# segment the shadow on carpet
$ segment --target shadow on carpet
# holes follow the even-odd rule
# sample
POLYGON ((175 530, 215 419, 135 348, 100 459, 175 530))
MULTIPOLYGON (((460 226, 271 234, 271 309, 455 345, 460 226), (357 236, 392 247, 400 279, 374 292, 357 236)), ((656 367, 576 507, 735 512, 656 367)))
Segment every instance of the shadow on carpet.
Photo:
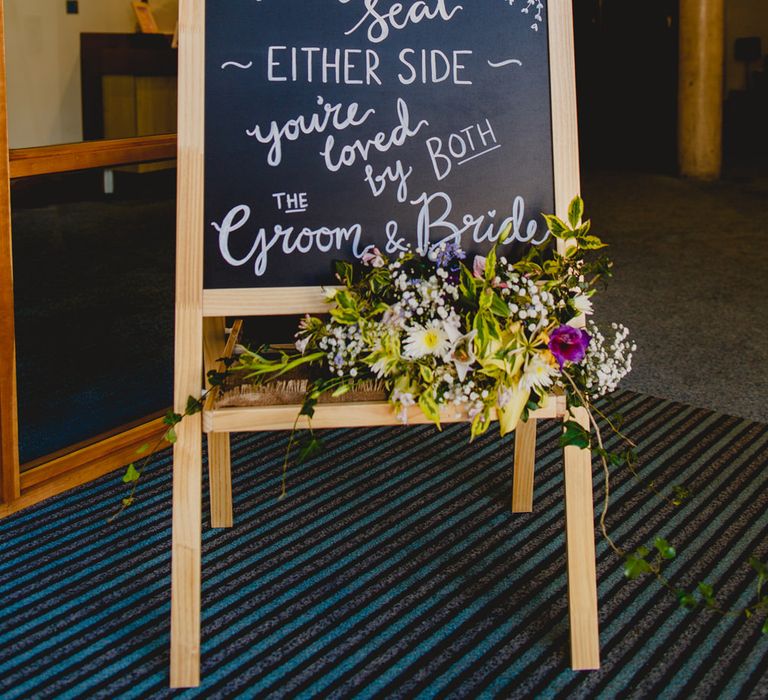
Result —
MULTIPOLYGON (((440 433, 429 427, 335 430, 324 433, 325 451, 289 472, 289 497, 277 501, 286 433, 251 434, 232 438, 236 527, 212 531, 204 509, 202 685, 199 689, 170 693, 168 686, 171 454, 160 453, 144 478, 137 504, 114 524, 105 522, 125 492, 119 476, 114 474, 0 522, 0 694, 4 698, 159 698, 534 697, 766 698, 768 647, 757 620, 739 622, 685 612, 651 580, 625 582, 619 563, 600 538, 597 542, 602 669, 594 672, 570 671, 560 455, 555 422, 540 424, 533 515, 510 514, 512 440, 488 434, 469 447, 467 426, 450 426, 440 433)), ((768 555, 768 426, 622 391, 611 402, 626 415, 626 431, 640 444, 642 474, 662 489, 680 483, 696 495, 678 510, 660 502, 622 470, 614 475, 609 523, 614 538, 627 549, 651 542, 656 535, 670 536, 681 555, 667 569, 677 584, 691 586, 704 577, 717 588, 723 605, 747 602, 754 579, 746 563, 749 554, 768 555)), ((605 497, 600 470, 595 468, 596 509, 605 497)))

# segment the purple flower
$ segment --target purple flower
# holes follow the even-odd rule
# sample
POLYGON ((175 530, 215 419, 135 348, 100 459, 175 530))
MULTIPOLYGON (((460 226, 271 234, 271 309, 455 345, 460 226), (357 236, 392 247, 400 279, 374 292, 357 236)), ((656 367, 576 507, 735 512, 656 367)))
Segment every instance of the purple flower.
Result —
POLYGON ((584 359, 591 337, 587 331, 567 325, 562 325, 551 333, 548 347, 562 369, 565 362, 572 362, 577 363, 584 359))
POLYGON ((462 260, 466 258, 466 253, 461 249, 457 243, 452 241, 441 243, 434 251, 434 259, 438 267, 449 268, 450 263, 455 260, 462 260))

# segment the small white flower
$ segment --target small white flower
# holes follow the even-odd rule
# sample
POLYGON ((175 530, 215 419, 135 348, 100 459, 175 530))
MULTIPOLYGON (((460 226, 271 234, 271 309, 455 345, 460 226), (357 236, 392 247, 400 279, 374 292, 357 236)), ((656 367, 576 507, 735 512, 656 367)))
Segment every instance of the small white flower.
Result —
POLYGON ((583 294, 579 294, 572 299, 573 306, 578 312, 585 315, 589 315, 593 313, 593 306, 591 300, 587 296, 583 294))

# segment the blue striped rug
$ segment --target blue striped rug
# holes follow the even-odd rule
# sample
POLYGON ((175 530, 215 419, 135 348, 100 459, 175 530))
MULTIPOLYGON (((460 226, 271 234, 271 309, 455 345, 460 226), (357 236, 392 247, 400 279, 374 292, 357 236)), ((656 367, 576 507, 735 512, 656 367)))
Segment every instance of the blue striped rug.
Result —
MULTIPOLYGON (((513 516, 509 511, 512 442, 489 434, 468 447, 466 426, 452 426, 440 433, 428 427, 330 431, 324 434, 326 451, 289 472, 289 498, 277 502, 285 432, 233 437, 236 526, 229 531, 211 530, 204 512, 202 686, 196 690, 168 692, 170 499, 170 454, 160 453, 145 478, 137 505, 110 526, 106 522, 124 492, 118 475, 109 476, 0 522, 0 695, 4 698, 189 698, 504 697, 763 698, 768 696, 768 644, 757 621, 736 623, 704 614, 686 614, 651 581, 625 582, 616 559, 598 539, 598 568, 603 666, 599 672, 569 671, 561 464, 555 422, 543 422, 539 434, 534 514, 513 516)), ((678 510, 661 504, 623 471, 614 476, 610 529, 627 549, 671 533, 682 555, 668 568, 679 584, 693 586, 703 576, 718 587, 724 605, 747 601, 753 580, 745 561, 751 553, 768 559, 768 426, 622 391, 612 401, 626 415, 628 432, 641 444, 643 474, 662 488, 678 483, 696 493, 694 499, 678 510)), ((595 469, 596 508, 603 502, 601 474, 595 469)))

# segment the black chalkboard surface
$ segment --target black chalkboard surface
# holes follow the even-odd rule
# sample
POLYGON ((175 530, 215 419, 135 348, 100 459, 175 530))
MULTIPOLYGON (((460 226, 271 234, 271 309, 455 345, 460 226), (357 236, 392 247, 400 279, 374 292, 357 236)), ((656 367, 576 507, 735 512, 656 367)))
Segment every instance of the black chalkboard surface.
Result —
POLYGON ((486 251, 509 220, 514 225, 509 254, 524 243, 544 241, 548 235, 540 213, 554 211, 550 81, 546 8, 542 0, 227 0, 207 3, 204 282, 207 289, 320 285, 332 282, 331 261, 360 257, 368 245, 392 255, 408 246, 423 251, 445 239, 456 241, 467 251, 486 251))

